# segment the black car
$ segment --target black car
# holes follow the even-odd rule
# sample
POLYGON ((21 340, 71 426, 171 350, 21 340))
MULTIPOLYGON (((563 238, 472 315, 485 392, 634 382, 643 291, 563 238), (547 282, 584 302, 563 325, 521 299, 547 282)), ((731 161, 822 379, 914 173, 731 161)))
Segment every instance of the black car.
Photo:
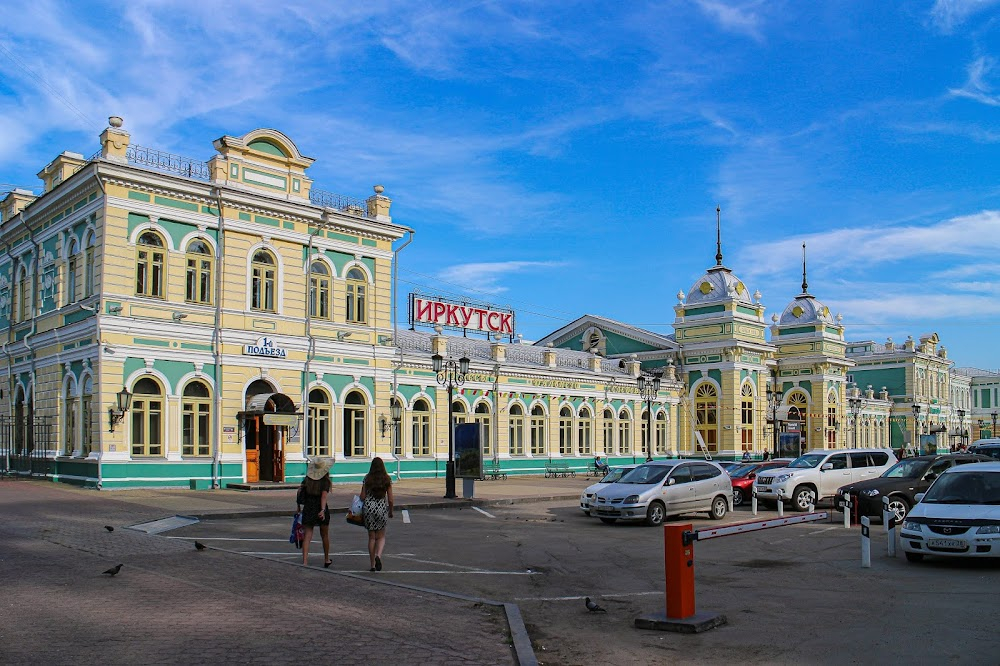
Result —
POLYGON ((943 454, 912 457, 900 461, 878 477, 847 485, 838 489, 835 499, 835 506, 842 510, 844 495, 850 493, 853 513, 857 502, 857 516, 881 517, 883 508, 883 497, 889 497, 889 510, 894 513, 898 523, 903 519, 915 502, 914 494, 925 492, 932 482, 945 470, 955 465, 979 462, 996 462, 989 457, 975 454, 943 454))

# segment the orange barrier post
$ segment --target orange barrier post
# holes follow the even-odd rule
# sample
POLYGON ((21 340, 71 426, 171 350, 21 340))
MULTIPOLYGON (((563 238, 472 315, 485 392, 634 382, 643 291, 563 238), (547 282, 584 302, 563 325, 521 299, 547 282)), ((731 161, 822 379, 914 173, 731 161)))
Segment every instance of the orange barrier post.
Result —
POLYGON ((685 543, 684 533, 693 531, 693 524, 669 524, 664 526, 665 575, 666 597, 666 616, 675 620, 693 616, 695 612, 694 565, 694 540, 685 543))

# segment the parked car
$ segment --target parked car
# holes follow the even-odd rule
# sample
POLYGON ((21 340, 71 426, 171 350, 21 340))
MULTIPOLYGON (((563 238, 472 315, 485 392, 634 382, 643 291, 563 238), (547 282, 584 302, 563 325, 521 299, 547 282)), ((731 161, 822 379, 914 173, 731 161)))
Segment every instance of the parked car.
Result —
POLYGON ((735 468, 728 470, 731 480, 733 498, 732 503, 734 507, 741 506, 751 497, 753 483, 759 473, 766 470, 786 467, 794 459, 790 458, 777 458, 772 460, 749 463, 745 463, 735 468))
POLYGON ((916 496, 917 502, 902 524, 900 543, 908 561, 919 562, 927 555, 953 557, 1000 557, 1000 462, 991 462, 954 466, 944 471, 933 483, 927 491, 916 496))
POLYGON ((580 499, 580 504, 581 508, 586 515, 591 515, 591 505, 594 496, 598 490, 611 483, 617 482, 624 474, 638 466, 637 464, 629 464, 612 467, 608 473, 597 482, 587 487, 582 493, 580 499))
POLYGON ((918 493, 925 492, 933 481, 944 471, 956 465, 992 461, 988 456, 969 454, 944 454, 942 455, 928 455, 909 458, 900 461, 876 478, 845 485, 837 490, 835 506, 841 510, 845 494, 850 494, 852 506, 857 504, 859 516, 864 515, 878 517, 882 515, 884 496, 889 498, 889 510, 894 514, 897 521, 902 521, 915 502, 914 496, 918 493))
POLYGON ((628 472, 618 481, 598 490, 591 506, 591 513, 606 523, 613 523, 619 520, 643 520, 650 526, 661 525, 668 516, 705 511, 714 519, 722 519, 731 507, 731 483, 729 477, 718 464, 710 461, 680 460, 663 460, 645 463, 628 472))
POLYGON ((968 452, 988 456, 994 459, 1000 460, 1000 438, 989 438, 977 440, 969 447, 968 452))
POLYGON ((753 486, 760 501, 775 503, 789 501, 794 510, 804 511, 821 499, 834 496, 838 488, 849 483, 853 483, 876 477, 896 463, 897 459, 891 449, 838 449, 830 450, 820 449, 811 451, 793 460, 786 468, 768 470, 766 474, 758 475, 753 486))
POLYGON ((739 462, 735 461, 714 461, 727 473, 736 468, 741 466, 746 463, 739 462))

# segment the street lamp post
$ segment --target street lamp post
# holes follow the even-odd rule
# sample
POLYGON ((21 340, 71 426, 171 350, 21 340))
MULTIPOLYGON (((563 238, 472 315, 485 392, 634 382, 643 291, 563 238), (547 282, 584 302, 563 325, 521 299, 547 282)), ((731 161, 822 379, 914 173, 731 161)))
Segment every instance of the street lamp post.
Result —
POLYGON ((455 387, 464 384, 466 376, 469 370, 470 359, 464 356, 457 361, 451 359, 445 360, 443 356, 435 353, 432 357, 432 367, 436 375, 437 382, 448 389, 448 438, 449 446, 446 467, 446 499, 452 499, 457 497, 455 490, 454 432, 453 415, 453 391, 455 387))
POLYGON ((853 419, 853 432, 854 448, 858 448, 858 429, 860 413, 865 406, 867 401, 861 398, 861 392, 856 386, 852 395, 849 399, 849 404, 853 419))
POLYGON ((919 415, 921 411, 921 406, 917 404, 913 404, 912 409, 914 420, 914 432, 913 451, 918 455, 920 455, 919 430, 919 415))
POLYGON ((998 412, 994 410, 991 414, 992 420, 992 424, 991 437, 997 437, 997 422, 998 412))
POLYGON ((782 393, 776 383, 773 383, 766 388, 766 394, 771 415, 773 442, 773 453, 774 457, 778 457, 779 422, 777 417, 778 413, 778 409, 782 397, 782 393))
POLYGON ((966 412, 964 409, 958 409, 957 414, 959 418, 959 427, 960 443, 960 447, 964 449, 965 447, 965 440, 964 419, 966 412))
POLYGON ((979 439, 983 439, 984 437, 984 428, 985 430, 986 421, 982 419, 978 419, 979 433, 979 439))
POLYGON ((402 404, 396 399, 392 399, 390 403, 390 409, 391 419, 393 423, 393 439, 392 443, 394 455, 402 455, 401 447, 400 424, 402 417, 402 404), (397 454, 397 448, 399 448, 399 453, 397 454))
POLYGON ((655 373, 650 376, 640 375, 637 380, 638 387, 641 395, 647 404, 647 424, 646 451, 646 461, 652 460, 653 421, 652 416, 652 408, 653 400, 657 398, 661 383, 661 373, 655 373))

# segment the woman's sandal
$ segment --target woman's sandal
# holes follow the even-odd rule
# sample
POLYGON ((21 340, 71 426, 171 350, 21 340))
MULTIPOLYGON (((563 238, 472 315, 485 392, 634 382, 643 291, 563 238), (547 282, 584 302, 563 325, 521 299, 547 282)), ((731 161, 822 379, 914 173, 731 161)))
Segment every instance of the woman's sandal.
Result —
POLYGON ((332 560, 324 562, 324 568, 329 568, 332 564, 332 560))

